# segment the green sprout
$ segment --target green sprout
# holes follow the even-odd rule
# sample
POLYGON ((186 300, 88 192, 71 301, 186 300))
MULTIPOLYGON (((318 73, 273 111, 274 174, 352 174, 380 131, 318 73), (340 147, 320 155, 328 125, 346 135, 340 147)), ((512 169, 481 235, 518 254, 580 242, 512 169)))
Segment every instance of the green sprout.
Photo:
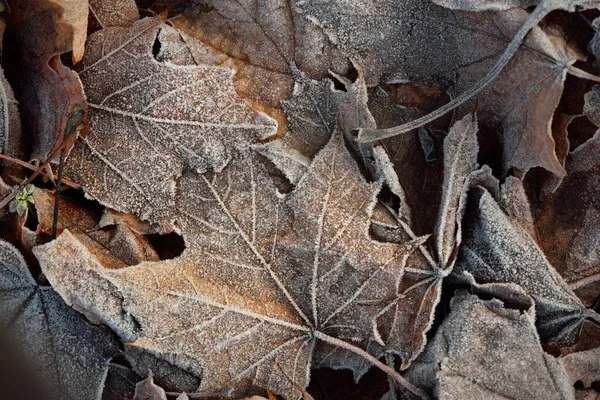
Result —
POLYGON ((9 208, 11 212, 17 212, 19 216, 23 216, 28 209, 28 203, 34 204, 33 191, 34 187, 31 183, 18 192, 14 200, 11 201, 9 208))

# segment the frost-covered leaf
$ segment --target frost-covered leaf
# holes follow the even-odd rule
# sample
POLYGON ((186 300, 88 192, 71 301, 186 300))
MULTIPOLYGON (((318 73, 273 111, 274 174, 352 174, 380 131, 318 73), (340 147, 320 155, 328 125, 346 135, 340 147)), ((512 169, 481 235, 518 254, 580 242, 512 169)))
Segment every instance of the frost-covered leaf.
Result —
MULTIPOLYGON (((233 388, 241 395, 257 384, 288 398, 297 398, 306 385, 313 359, 320 360, 335 347, 366 357, 355 345, 367 350, 375 340, 381 344, 409 341, 415 336, 422 337, 421 327, 400 326, 389 331, 379 326, 378 316, 383 311, 402 322, 404 309, 394 306, 404 301, 402 278, 406 259, 422 239, 401 245, 375 242, 368 235, 371 212, 380 188, 379 184, 365 182, 338 134, 319 152, 308 171, 289 196, 278 195, 270 179, 255 158, 233 160, 222 172, 200 175, 191 170, 181 178, 181 189, 177 204, 179 228, 188 246, 180 258, 156 263, 145 263, 119 271, 102 269, 97 261, 67 230, 55 241, 34 250, 41 260, 45 274, 69 303, 103 320, 126 340, 157 355, 170 354, 174 364, 202 374, 201 391, 212 391, 233 388)), ((389 351, 401 353, 403 349, 390 346, 389 351)), ((356 365, 337 365, 336 368, 352 368, 356 365)))
MULTIPOLYGON (((186 12, 170 20, 171 24, 189 36, 218 50, 223 64, 235 68, 237 72, 234 85, 241 96, 252 101, 255 106, 280 122, 279 134, 285 134, 285 118, 282 114, 280 101, 291 98, 294 85, 293 71, 299 69, 315 80, 325 78, 330 70, 344 74, 350 67, 335 45, 331 43, 324 33, 303 18, 298 12, 293 1, 283 0, 201 0, 187 5, 186 12)), ((177 0, 169 0, 169 4, 177 0)))
POLYGON ((540 245, 551 262, 569 285, 578 295, 586 305, 592 305, 600 295, 600 143, 600 133, 597 132, 593 137, 570 153, 566 162, 567 174, 558 190, 543 200, 536 209, 535 220, 540 245))
POLYGON ((4 338, 21 351, 27 364, 45 387, 46 393, 49 397, 69 400, 90 399, 99 398, 106 375, 109 360, 118 352, 117 344, 113 336, 107 329, 93 325, 67 306, 57 293, 50 287, 38 286, 31 276, 22 255, 9 243, 0 240, 0 330, 4 338))
POLYGON ((265 147, 263 151, 286 176, 293 183, 297 183, 308 168, 313 158, 330 139, 337 126, 336 107, 334 97, 333 83, 329 80, 317 81, 301 75, 296 81, 292 97, 282 103, 288 122, 288 133, 281 139, 270 142, 265 147))
POLYGON ((578 381, 582 382, 585 388, 589 388, 592 384, 594 382, 600 381, 600 348, 574 353, 560 357, 559 361, 568 373, 571 383, 574 384, 578 381))
POLYGON ((91 16, 96 19, 101 28, 116 27, 128 27, 133 25, 139 18, 139 14, 137 6, 134 0, 89 0, 89 5, 91 16))
POLYGON ((19 112, 18 103, 11 87, 4 74, 4 71, 0 69, 0 108, 3 112, 0 112, 0 154, 6 154, 14 157, 18 157, 22 155, 21 147, 19 144, 21 141, 21 122, 19 112))
MULTIPOLYGON (((306 17, 317 23, 352 57, 364 68, 367 83, 372 85, 382 81, 388 83, 410 81, 451 85, 450 94, 454 97, 469 89, 486 74, 528 16, 527 11, 516 9, 499 12, 478 13, 445 9, 425 0, 381 0, 369 3, 316 0, 304 0, 298 4, 306 17)), ((576 58, 561 38, 548 35, 536 26, 527 37, 525 43, 496 80, 478 96, 477 106, 473 103, 463 107, 463 115, 477 108, 481 125, 502 139, 504 156, 503 165, 505 172, 513 166, 525 171, 536 166, 540 166, 558 175, 563 175, 564 171, 556 159, 549 123, 560 98, 566 69, 576 58)))
POLYGON ((460 243, 461 232, 460 227, 461 214, 459 208, 463 188, 469 174, 477 169, 477 154, 479 149, 477 141, 477 119, 474 114, 470 114, 454 124, 444 141, 444 183, 441 202, 434 236, 435 240, 435 250, 442 268, 447 267, 452 255, 460 243))
POLYGON ((129 28, 108 28, 90 36, 82 69, 79 74, 84 85, 90 106, 91 135, 76 144, 67 172, 82 183, 88 195, 97 198, 104 197, 102 202, 120 211, 134 212, 146 220, 152 215, 154 220, 167 219, 173 207, 176 182, 185 167, 203 172, 209 169, 221 170, 234 155, 244 151, 251 144, 275 132, 277 126, 273 120, 254 111, 236 95, 231 83, 231 71, 225 68, 210 66, 176 66, 157 62, 152 56, 152 46, 163 21, 159 17, 141 20, 129 28))
POLYGON ((489 192, 481 187, 477 187, 470 192, 465 218, 463 222, 463 239, 455 269, 456 273, 470 272, 479 283, 514 282, 523 287, 536 301, 536 322, 540 335, 545 342, 564 340, 568 342, 573 339, 568 335, 576 333, 577 329, 587 317, 600 322, 598 315, 591 310, 587 310, 548 261, 542 251, 525 230, 512 222, 500 208, 489 192))
POLYGON ((596 8, 600 6, 600 1, 590 0, 431 0, 435 3, 452 9, 461 10, 477 11, 498 10, 506 10, 513 7, 517 7, 526 8, 535 5, 539 5, 550 10, 555 10, 559 9, 573 12, 589 8, 596 8))
POLYGON ((499 300, 484 301, 473 295, 461 292, 452 299, 450 313, 439 328, 434 338, 428 345, 426 350, 409 370, 407 376, 415 382, 426 384, 434 390, 438 399, 556 399, 565 400, 574 398, 574 394, 566 373, 557 360, 543 351, 534 324, 534 314, 532 309, 524 311, 505 308, 499 300))
POLYGON ((135 392, 133 400, 167 400, 167 396, 164 390, 159 386, 154 383, 152 375, 149 376, 149 377, 141 381, 136 384, 135 392))

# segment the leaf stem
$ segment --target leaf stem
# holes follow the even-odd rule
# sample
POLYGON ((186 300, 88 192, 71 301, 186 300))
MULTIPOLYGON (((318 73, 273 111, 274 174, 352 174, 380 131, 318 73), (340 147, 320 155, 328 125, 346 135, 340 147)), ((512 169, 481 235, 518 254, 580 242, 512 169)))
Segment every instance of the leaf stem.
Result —
POLYGON ((580 78, 589 80, 597 82, 600 82, 600 76, 597 76, 589 73, 571 65, 567 68, 567 72, 572 75, 580 78))
POLYGON ((313 333, 314 337, 318 339, 338 347, 343 348, 356 354, 362 357, 378 368, 380 369, 412 393, 423 399, 430 399, 430 396, 423 390, 415 386, 409 382, 391 367, 383 363, 378 359, 369 353, 362 349, 347 342, 323 333, 319 331, 314 331, 313 333))
POLYGON ((527 35, 551 10, 546 1, 539 3, 520 28, 511 41, 501 56, 494 65, 483 78, 474 85, 460 95, 441 107, 424 116, 410 122, 392 128, 382 129, 359 129, 356 140, 360 143, 365 143, 372 142, 405 133, 423 126, 441 117, 464 103, 472 98, 493 81, 497 78, 500 73, 518 50, 527 35))
MULTIPOLYGON (((32 171, 36 171, 38 169, 34 165, 18 159, 7 155, 0 154, 0 158, 16 164, 28 169, 32 171)), ((67 178, 62 178, 61 181, 62 183, 75 189, 79 189, 82 187, 75 182, 70 180, 67 178)), ((47 172, 41 171, 42 175, 48 176, 47 172)))

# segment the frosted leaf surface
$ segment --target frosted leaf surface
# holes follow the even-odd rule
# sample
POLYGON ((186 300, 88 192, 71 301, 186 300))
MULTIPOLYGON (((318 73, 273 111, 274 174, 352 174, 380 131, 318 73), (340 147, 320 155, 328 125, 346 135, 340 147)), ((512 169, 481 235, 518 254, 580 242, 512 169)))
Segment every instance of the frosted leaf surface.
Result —
POLYGON ((296 82, 292 97, 281 104, 288 120, 288 133, 281 139, 268 143, 263 150, 264 154, 271 159, 292 183, 297 183, 308 168, 313 158, 324 146, 330 139, 336 127, 337 119, 334 99, 333 84, 330 80, 316 81, 301 75, 296 82))
POLYGON ((451 303, 451 311, 426 349, 406 375, 416 382, 422 381, 428 383, 440 399, 552 399, 574 399, 574 393, 566 373, 557 360, 543 351, 535 327, 533 310, 523 311, 504 308, 499 300, 484 301, 475 296, 462 292, 455 296, 451 303))
POLYGON ((52 288, 38 286, 31 276, 22 255, 9 243, 0 240, 0 330, 5 338, 22 352, 24 360, 34 375, 39 377, 49 397, 70 400, 99 398, 108 368, 108 362, 118 351, 117 344, 112 335, 107 329, 92 325, 69 307, 52 288))
POLYGON ((18 143, 21 133, 21 122, 19 112, 18 103, 15 97, 12 89, 4 74, 4 70, 0 70, 0 107, 2 111, 0 114, 0 154, 7 154, 16 157, 20 156, 21 151, 19 149, 18 143))
POLYGON ((597 321, 598 315, 591 310, 587 310, 548 261, 542 251, 526 231, 513 223, 503 212, 487 190, 478 187, 470 191, 467 212, 463 221, 463 239, 455 269, 456 273, 470 272, 479 283, 506 283, 513 282, 521 285, 536 302, 536 321, 541 337, 545 342, 561 340, 574 331, 587 316, 597 321))
POLYGON ((460 220, 462 216, 459 212, 459 205, 463 188, 469 174, 477 169, 477 154, 479 149, 477 141, 477 117, 473 114, 469 114, 453 125, 444 141, 444 183, 441 202, 435 232, 435 249, 441 265, 444 269, 450 261, 450 257, 460 242, 460 220))
POLYGON ((152 215, 154 219, 167 218, 174 202, 175 182, 185 167, 203 172, 209 169, 221 170, 233 156, 244 151, 252 144, 276 131, 276 122, 254 111, 236 95, 231 82, 232 72, 226 68, 211 66, 178 66, 157 62, 152 56, 152 45, 163 22, 159 17, 141 20, 129 28, 109 28, 95 33, 88 39, 86 56, 79 74, 85 88, 90 108, 89 114, 91 129, 90 135, 77 143, 69 162, 68 174, 81 182, 87 194, 120 211, 133 212, 147 220, 152 215))
POLYGON ((589 388, 592 384, 592 383, 600 380, 600 348, 568 354, 559 358, 559 361, 569 375, 571 383, 574 384, 578 381, 582 381, 585 388, 589 388))
POLYGON ((535 5, 542 5, 550 10, 554 10, 559 9, 573 12, 581 9, 596 8, 600 6, 600 2, 592 0, 431 0, 435 3, 448 8, 459 10, 477 11, 498 10, 506 10, 513 7, 517 7, 526 8, 535 5))
POLYGON ((96 19, 102 28, 115 27, 128 27, 133 25, 139 18, 139 12, 136 4, 134 0, 89 0, 90 15, 96 19))
POLYGON ((337 338, 365 348, 375 340, 396 340, 396 335, 415 334, 409 329, 399 329, 383 337, 373 330, 378 329, 375 319, 382 309, 403 299, 399 289, 406 259, 421 240, 401 245, 375 242, 367 235, 371 214, 380 185, 365 182, 339 136, 335 136, 318 155, 294 191, 287 197, 277 194, 273 183, 255 158, 234 160, 220 172, 212 172, 200 175, 191 170, 181 178, 181 196, 177 199, 178 220, 187 248, 179 258, 155 263, 148 262, 119 271, 102 269, 96 259, 66 230, 57 240, 35 250, 50 281, 68 302, 101 318, 123 338, 159 356, 169 354, 174 365, 194 369, 203 376, 200 391, 216 391, 233 387, 241 396, 255 383, 287 398, 300 397, 299 388, 306 387, 313 356, 318 359, 323 347, 318 339, 337 338))
POLYGON ((167 396, 164 390, 159 386, 154 383, 152 375, 141 381, 136 384, 135 392, 133 400, 167 400, 167 396))
MULTIPOLYGON (((450 94, 454 97, 464 92, 487 73, 528 16, 527 11, 516 9, 499 12, 485 12, 479 13, 449 10, 425 0, 380 0, 369 3, 320 0, 303 0, 298 3, 306 18, 318 24, 344 51, 364 68, 366 81, 369 85, 410 81, 431 84, 451 85, 450 94)), ((564 170, 556 158, 549 122, 561 96, 566 67, 577 59, 562 39, 548 35, 537 26, 530 33, 521 48, 496 80, 479 94, 477 106, 472 101, 461 109, 463 115, 477 108, 480 121, 485 121, 485 128, 502 139, 504 156, 503 164, 504 170, 516 167, 524 171, 538 165, 560 176, 564 175, 564 170)))

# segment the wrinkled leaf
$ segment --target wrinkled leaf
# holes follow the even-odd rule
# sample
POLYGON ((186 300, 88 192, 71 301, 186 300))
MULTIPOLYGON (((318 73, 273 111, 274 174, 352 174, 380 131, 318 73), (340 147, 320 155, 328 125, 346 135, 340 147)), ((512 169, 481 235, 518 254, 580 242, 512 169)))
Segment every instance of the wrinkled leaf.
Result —
POLYGON ((87 35, 89 5, 87 0, 49 0, 53 3, 63 8, 62 9, 61 23, 62 22, 66 23, 72 27, 72 60, 74 64, 78 62, 83 58, 85 43, 87 35))
POLYGON ((470 192, 465 218, 463 222, 463 241, 455 268, 456 273, 470 272, 478 282, 487 283, 516 283, 523 287, 536 301, 536 322, 540 335, 545 342, 556 341, 572 341, 572 335, 587 317, 599 322, 598 315, 591 310, 587 310, 548 261, 542 251, 526 231, 512 222, 500 208, 489 192, 481 187, 477 187, 470 192))
POLYGON ((53 288, 38 286, 31 276, 22 255, 9 243, 0 240, 0 330, 16 347, 22 351, 27 364, 45 386, 46 394, 52 398, 69 399, 77 400, 98 398, 101 392, 110 358, 119 350, 112 334, 105 329, 91 324, 67 306, 53 288))
POLYGON ((589 388, 593 382, 600 381, 600 348, 570 354, 560 357, 559 361, 568 373, 572 384, 574 384, 578 381, 582 382, 585 388, 589 388))
POLYGON ((565 371, 555 359, 543 351, 535 327, 533 310, 523 311, 505 308, 499 300, 482 301, 475 296, 461 292, 452 299, 450 312, 423 354, 408 372, 410 378, 428 385, 434 390, 439 399, 564 399, 574 399, 574 394, 565 371))
MULTIPOLYGON (((332 345, 350 352, 348 342, 365 348, 374 341, 394 343, 423 333, 400 327, 389 332, 381 331, 374 318, 403 301, 401 280, 404 265, 410 253, 423 240, 404 245, 377 243, 368 237, 368 228, 372 209, 380 186, 364 182, 338 134, 317 156, 311 167, 290 195, 282 199, 264 171, 253 158, 232 161, 222 172, 199 175, 192 171, 181 178, 181 195, 178 202, 180 228, 188 247, 180 258, 159 263, 145 263, 119 271, 102 269, 95 258, 66 230, 57 241, 35 248, 46 275, 69 303, 101 318, 125 339, 156 354, 174 354, 172 363, 202 373, 201 391, 214 391, 231 387, 241 394, 258 384, 287 398, 296 398, 307 384, 312 359, 322 359, 332 345)), ((401 321, 403 310, 397 309, 397 318, 401 321)), ((352 369, 353 365, 336 365, 352 369)))
POLYGON ((6 33, 19 49, 18 58, 14 60, 9 78, 13 84, 13 88, 22 107, 23 127, 30 135, 33 149, 31 159, 44 162, 53 149, 62 142, 69 119, 77 110, 86 110, 87 107, 80 80, 76 73, 63 65, 59 54, 71 51, 73 31, 70 25, 61 19, 64 13, 63 8, 49 1, 18 0, 11 2, 11 12, 6 33))
POLYGON ((127 28, 109 28, 96 33, 88 39, 87 51, 80 74, 90 105, 90 122, 92 134, 76 144, 67 170, 69 175, 83 182, 87 194, 94 197, 106 197, 104 203, 119 211, 134 212, 143 219, 149 219, 152 214, 154 222, 165 222, 173 212, 176 182, 185 167, 203 172, 209 169, 222 170, 233 155, 244 151, 260 139, 273 134, 277 128, 273 120, 255 112, 236 95, 231 84, 231 72, 225 68, 208 66, 189 66, 183 67, 159 63, 152 56, 152 46, 162 24, 161 18, 146 18, 127 28), (94 178, 99 168, 103 170, 101 180, 94 178))
POLYGON ((298 13, 293 1, 281 0, 258 1, 242 0, 206 0, 188 7, 186 12, 170 21, 174 26, 188 35, 218 50, 222 55, 222 64, 232 67, 237 71, 234 84, 238 93, 244 98, 249 99, 256 108, 277 119, 281 128, 279 134, 285 134, 285 119, 282 115, 280 101, 291 98, 294 85, 293 71, 297 68, 313 79, 325 78, 330 70, 344 74, 349 68, 336 46, 330 42, 326 36, 298 13), (208 8, 208 12, 201 11, 208 8))
MULTIPOLYGON (((383 0, 372 3, 312 0, 304 0, 298 4, 306 17, 315 22, 352 57, 358 60, 365 71, 367 84, 413 81, 451 86, 450 94, 455 96, 465 91, 485 75, 503 51, 514 34, 527 18, 527 12, 517 9, 501 12, 476 13, 461 11, 450 11, 427 1, 383 0)), ((536 166, 540 166, 560 176, 564 175, 564 171, 556 159, 549 123, 560 98, 566 67, 576 59, 562 39, 548 35, 538 28, 534 28, 522 47, 497 79, 477 97, 478 116, 484 127, 502 139, 504 156, 503 165, 505 171, 515 166, 524 171, 536 166)), ((462 116, 475 108, 475 102, 463 107, 462 116)))

